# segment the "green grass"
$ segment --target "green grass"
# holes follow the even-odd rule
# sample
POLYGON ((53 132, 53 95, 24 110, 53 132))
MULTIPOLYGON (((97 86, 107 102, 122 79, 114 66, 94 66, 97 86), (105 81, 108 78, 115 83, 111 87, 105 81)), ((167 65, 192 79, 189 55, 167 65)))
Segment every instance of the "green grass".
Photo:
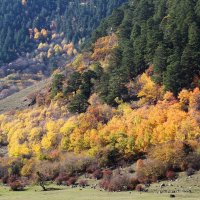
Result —
MULTIPOLYGON (((1 188, 0 193, 0 199, 3 200, 135 200, 166 200, 171 199, 168 194, 160 194, 148 193, 130 192, 132 193, 126 192, 116 193, 102 192, 98 190, 88 189, 82 189, 84 190, 77 189, 61 188, 63 189, 59 190, 44 192, 40 191, 40 188, 36 187, 32 187, 34 188, 28 188, 28 190, 21 192, 14 192, 8 191, 8 188, 1 188)), ((180 194, 176 194, 176 199, 183 200, 199 200, 200 198, 200 194, 198 193, 188 194, 190 193, 178 193, 180 194)))
MULTIPOLYGON (((171 191, 175 191, 179 190, 179 192, 175 193, 176 197, 175 199, 180 200, 200 200, 200 171, 194 175, 190 177, 186 177, 184 173, 180 174, 177 181, 166 181, 154 184, 149 187, 149 192, 145 193, 133 192, 117 192, 111 193, 103 191, 91 189, 89 187, 81 190, 78 188, 72 189, 68 187, 51 185, 46 188, 53 187, 58 190, 43 192, 40 187, 36 186, 31 187, 27 187, 25 191, 19 192, 15 192, 9 191, 9 188, 1 186, 0 189, 0 200, 167 200, 171 199, 170 197, 171 191), (193 193, 185 192, 181 191, 184 190, 191 190, 193 193), (166 186, 161 189, 160 186, 163 182, 166 186), (166 190, 169 192, 168 194, 166 190)), ((94 184, 94 182, 91 183, 94 184)))

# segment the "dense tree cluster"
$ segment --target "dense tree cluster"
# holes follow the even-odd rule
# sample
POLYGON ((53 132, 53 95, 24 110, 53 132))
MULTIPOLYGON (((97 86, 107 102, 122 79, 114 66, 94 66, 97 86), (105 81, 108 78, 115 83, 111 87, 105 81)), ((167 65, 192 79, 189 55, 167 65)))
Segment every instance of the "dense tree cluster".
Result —
POLYGON ((68 41, 72 41, 76 43, 80 40, 89 36, 91 31, 99 24, 100 20, 110 14, 113 9, 121 4, 127 0, 107 0, 103 1, 93 0, 75 0, 71 1, 65 0, 26 0, 28 1, 14 0, 7 1, 5 0, 0 0, 0 46, 0 63, 5 62, 11 61, 17 57, 19 53, 30 51, 32 49, 33 43, 29 36, 29 29, 36 28, 40 30, 44 28, 48 30, 53 29, 59 32, 64 32, 65 36, 68 41))
POLYGON ((171 90, 176 96, 182 88, 189 88, 198 86, 200 61, 200 53, 199 49, 200 41, 199 35, 200 31, 200 2, 197 0, 193 1, 187 0, 177 0, 173 1, 163 0, 159 1, 155 0, 132 0, 126 4, 114 11, 112 15, 105 20, 103 20, 100 26, 93 34, 93 43, 98 38, 104 36, 113 32, 117 33, 119 40, 119 46, 113 54, 108 72, 105 73, 102 78, 102 83, 101 92, 107 103, 112 103, 114 98, 119 95, 122 99, 126 99, 126 92, 121 85, 123 85, 125 81, 126 83, 128 78, 133 78, 148 68, 150 64, 154 64, 154 74, 153 78, 156 83, 160 84, 164 84, 166 90, 171 90), (114 86, 115 91, 111 90, 114 86))
MULTIPOLYGON (((40 156, 56 149, 60 151, 86 152, 90 155, 95 156, 104 149, 113 150, 123 156, 134 155, 140 152, 146 152, 151 146, 171 141, 180 141, 185 142, 196 141, 200 136, 199 119, 199 106, 200 92, 198 88, 192 91, 182 90, 177 99, 169 92, 164 93, 162 87, 156 86, 145 73, 137 80, 140 87, 137 95, 142 99, 136 104, 137 109, 132 109, 133 104, 121 103, 118 108, 113 108, 105 104, 102 104, 97 95, 93 94, 88 101, 90 105, 85 113, 72 116, 67 112, 66 105, 59 101, 53 102, 47 106, 42 106, 11 114, 0 115, 0 140, 3 145, 8 142, 9 156, 29 156, 31 155, 40 156), (152 104, 153 100, 157 98, 157 104, 152 104), (157 89, 155 93, 155 86, 157 89)), ((87 93, 83 92, 89 80, 85 81, 82 76, 81 88, 81 92, 75 92, 72 103, 76 104, 79 99, 82 104, 87 93)), ((73 111, 80 108, 71 104, 73 111)), ((62 76, 56 76, 56 81, 61 80, 62 76)), ((83 76, 88 77, 89 72, 83 76)), ((67 88, 71 90, 70 83, 67 88)))

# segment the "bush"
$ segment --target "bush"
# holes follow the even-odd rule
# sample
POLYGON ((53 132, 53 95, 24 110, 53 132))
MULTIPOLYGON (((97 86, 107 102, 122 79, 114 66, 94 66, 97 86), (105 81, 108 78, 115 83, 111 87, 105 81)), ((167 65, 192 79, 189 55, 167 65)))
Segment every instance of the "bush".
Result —
POLYGON ((75 184, 77 180, 77 178, 75 177, 70 177, 69 180, 67 180, 66 184, 67 182, 67 186, 75 185, 75 184))
POLYGON ((126 191, 134 188, 131 185, 130 178, 126 175, 118 175, 113 177, 112 177, 109 184, 108 190, 111 191, 118 191, 118 192, 122 191, 126 191))
POLYGON ((176 177, 176 173, 173 171, 167 171, 166 174, 166 178, 170 180, 174 180, 176 177))
POLYGON ((36 172, 40 172, 44 176, 46 181, 51 181, 55 180, 55 178, 59 176, 60 168, 60 163, 58 162, 43 161, 39 161, 41 162, 38 162, 34 170, 34 175, 33 175, 37 180, 37 176, 36 172))
POLYGON ((112 170, 107 169, 103 171, 103 179, 110 180, 110 178, 111 178, 113 173, 112 170))
POLYGON ((15 181, 9 183, 10 189, 13 191, 20 191, 24 190, 24 186, 19 180, 15 180, 15 181))
POLYGON ((88 186, 88 181, 86 180, 80 180, 78 184, 81 188, 82 187, 88 186))
POLYGON ((77 156, 73 154, 68 154, 64 156, 64 157, 60 163, 60 169, 63 173, 64 172, 70 176, 72 176, 76 174, 77 173, 85 173, 88 168, 94 163, 94 160, 92 158, 84 156, 77 156))
POLYGON ((139 183, 138 179, 134 177, 133 176, 130 180, 130 184, 133 189, 137 188, 136 187, 139 183))
POLYGON ((1 179, 3 184, 7 184, 9 181, 9 177, 7 176, 5 176, 1 179))
POLYGON ((135 189, 136 191, 140 192, 144 190, 143 186, 139 184, 140 185, 137 185, 135 189))
POLYGON ((98 180, 102 178, 103 176, 103 172, 100 170, 96 170, 95 172, 94 170, 93 177, 94 178, 98 180))
POLYGON ((189 170, 188 168, 186 172, 187 176, 190 176, 194 174, 195 172, 196 171, 192 168, 189 168, 189 170))
POLYGON ((150 150, 149 155, 148 153, 148 158, 152 160, 157 160, 159 161, 169 169, 169 168, 175 170, 181 170, 181 166, 184 164, 186 156, 192 151, 191 147, 187 144, 182 142, 171 142, 160 145, 158 145, 150 150))
POLYGON ((99 184, 100 188, 103 188, 104 190, 108 190, 110 182, 109 180, 104 179, 100 181, 99 184))
POLYGON ((59 175, 55 180, 56 184, 58 185, 62 185, 63 183, 67 183, 65 182, 69 180, 69 176, 64 173, 60 173, 59 175))
POLYGON ((123 191, 127 191, 135 189, 136 185, 139 183, 137 179, 133 178, 131 178, 127 175, 115 174, 117 175, 113 175, 109 178, 107 177, 100 181, 99 186, 104 189, 110 191, 118 191, 116 192, 123 191))
POLYGON ((144 183, 155 182, 159 179, 165 178, 167 169, 166 167, 162 162, 155 160, 145 160, 143 166, 142 165, 140 169, 137 169, 137 177, 140 182, 140 183, 144 183))
POLYGON ((88 166, 86 170, 86 172, 91 174, 98 170, 98 165, 96 164, 92 164, 88 166))
POLYGON ((196 153, 192 153, 188 155, 186 159, 187 167, 188 168, 193 168, 195 170, 200 170, 200 154, 196 153))

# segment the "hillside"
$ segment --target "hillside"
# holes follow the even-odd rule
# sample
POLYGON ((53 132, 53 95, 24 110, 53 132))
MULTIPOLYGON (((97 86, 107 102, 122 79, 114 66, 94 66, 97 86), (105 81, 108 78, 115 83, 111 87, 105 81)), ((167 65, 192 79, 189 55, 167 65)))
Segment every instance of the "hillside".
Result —
POLYGON ((1 100, 0 101, 0 114, 3 113, 15 110, 19 110, 25 108, 26 108, 32 103, 30 98, 29 100, 28 96, 29 96, 34 93, 41 91, 43 88, 47 87, 49 80, 47 79, 48 80, 40 81, 40 82, 35 84, 32 86, 26 88, 18 92, 13 94, 8 97, 1 100))
POLYGON ((30 52, 34 46, 32 34, 31 30, 35 28, 39 30, 45 29, 49 31, 53 30, 59 33, 63 32, 68 43, 72 42, 76 44, 80 41, 85 39, 89 37, 92 30, 97 27, 100 22, 100 20, 110 14, 114 8, 125 2, 125 0, 107 0, 103 1, 89 0, 74 0, 72 1, 64 0, 10 0, 1 0, 0 3, 1 7, 0 8, 0 63, 6 63, 15 59, 20 55, 25 52, 30 52))

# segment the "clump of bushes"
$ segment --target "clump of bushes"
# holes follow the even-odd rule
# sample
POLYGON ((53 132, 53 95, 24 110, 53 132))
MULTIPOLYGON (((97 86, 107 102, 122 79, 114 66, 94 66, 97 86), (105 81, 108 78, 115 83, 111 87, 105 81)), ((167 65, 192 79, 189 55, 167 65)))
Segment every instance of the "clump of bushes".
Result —
POLYGON ((176 177, 176 173, 174 171, 170 170, 166 172, 166 178, 170 180, 174 180, 176 177))
POLYGON ((55 179, 55 183, 58 185, 65 185, 68 180, 69 180, 69 176, 64 173, 60 173, 58 177, 55 179))
POLYGON ((67 187, 68 186, 75 185, 75 184, 77 180, 77 178, 75 177, 70 177, 66 182, 67 187))
POLYGON ((166 166, 161 162, 160 161, 147 159, 148 160, 146 160, 142 162, 144 163, 140 164, 140 168, 137 168, 137 177, 140 183, 144 183, 144 184, 152 182, 156 182, 156 181, 165 177, 167 170, 166 166))
POLYGON ((84 187, 88 186, 88 181, 86 180, 80 180, 78 183, 78 184, 80 187, 84 187))
POLYGON ((129 176, 130 175, 124 174, 119 173, 121 172, 114 173, 110 170, 105 170, 103 174, 103 179, 100 181, 99 186, 104 189, 109 191, 113 191, 117 192, 124 191, 134 190, 137 184, 139 183, 137 179, 129 176))
POLYGON ((93 178, 99 180, 103 177, 103 173, 102 170, 98 169, 94 171, 93 174, 93 178))
POLYGON ((25 187, 23 183, 19 180, 15 180, 15 181, 9 183, 10 189, 13 191, 20 191, 24 190, 24 186, 25 187))
POLYGON ((135 189, 136 191, 140 192, 144 190, 143 186, 140 184, 138 184, 135 189))

